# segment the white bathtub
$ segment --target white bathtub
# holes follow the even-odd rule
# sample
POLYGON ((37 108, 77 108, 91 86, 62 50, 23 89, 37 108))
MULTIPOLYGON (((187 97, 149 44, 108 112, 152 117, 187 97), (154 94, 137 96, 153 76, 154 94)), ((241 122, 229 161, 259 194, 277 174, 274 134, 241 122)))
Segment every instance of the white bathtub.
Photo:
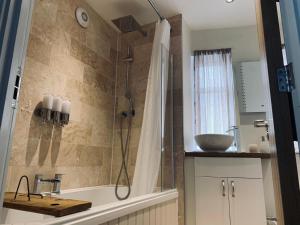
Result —
POLYGON ((1 224, 48 225, 70 224, 83 225, 98 225, 144 209, 156 205, 179 198, 176 189, 168 191, 155 193, 129 199, 122 201, 117 200, 114 194, 114 187, 110 186, 100 186, 98 187, 94 187, 66 190, 61 193, 61 197, 66 198, 90 201, 92 202, 92 208, 86 211, 62 217, 57 218, 45 215, 9 209, 3 209, 1 221, 1 224))

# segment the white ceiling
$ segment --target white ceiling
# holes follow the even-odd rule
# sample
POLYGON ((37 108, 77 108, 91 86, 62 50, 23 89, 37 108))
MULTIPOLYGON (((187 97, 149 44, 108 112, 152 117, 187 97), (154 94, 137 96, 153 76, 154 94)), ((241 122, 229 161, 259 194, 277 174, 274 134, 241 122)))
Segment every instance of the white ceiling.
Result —
MULTIPOLYGON (((157 7, 163 16, 168 17, 181 13, 189 26, 193 30, 213 29, 237 27, 254 25, 256 24, 255 7, 255 0, 234 0, 234 2, 229 4, 224 1, 226 0, 155 0, 157 7)), ((130 14, 134 16, 140 24, 148 24, 158 19, 154 11, 150 6, 147 0, 86 0, 99 14, 102 17, 109 22, 113 19, 130 14)))

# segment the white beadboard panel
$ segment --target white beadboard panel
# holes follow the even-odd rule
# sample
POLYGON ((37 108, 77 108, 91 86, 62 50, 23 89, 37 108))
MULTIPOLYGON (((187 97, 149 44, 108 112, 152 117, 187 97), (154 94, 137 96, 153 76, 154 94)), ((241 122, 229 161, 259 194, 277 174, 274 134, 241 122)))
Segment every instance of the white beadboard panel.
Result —
POLYGON ((130 215, 129 214, 128 225, 137 225, 139 224, 136 224, 137 214, 138 213, 134 213, 130 215))
POLYGON ((129 220, 128 216, 125 216, 121 217, 119 221, 119 225, 128 225, 128 220, 129 220))
POLYGON ((160 225, 168 224, 167 219, 168 219, 167 216, 168 218, 167 209, 169 206, 166 202, 166 204, 162 204, 160 207, 160 213, 161 215, 159 221, 160 219, 160 225))
POLYGON ((109 225, 118 225, 119 223, 119 219, 115 219, 117 220, 110 221, 108 224, 109 225))
POLYGON ((144 225, 150 225, 150 208, 146 208, 145 210, 144 208, 144 216, 143 221, 144 219, 144 225))
POLYGON ((156 208, 157 207, 154 206, 150 207, 150 217, 149 224, 152 225, 156 225, 156 208))
POLYGON ((161 214, 162 206, 160 205, 156 205, 155 213, 155 217, 156 219, 155 225, 161 225, 161 214))
POLYGON ((144 211, 146 210, 142 210, 138 212, 137 211, 136 218, 136 225, 144 225, 144 211))
POLYGON ((174 199, 161 204, 158 204, 154 206, 149 207, 119 218, 114 220, 107 223, 101 224, 102 225, 178 225, 178 221, 177 217, 178 213, 178 203, 177 199, 174 199))

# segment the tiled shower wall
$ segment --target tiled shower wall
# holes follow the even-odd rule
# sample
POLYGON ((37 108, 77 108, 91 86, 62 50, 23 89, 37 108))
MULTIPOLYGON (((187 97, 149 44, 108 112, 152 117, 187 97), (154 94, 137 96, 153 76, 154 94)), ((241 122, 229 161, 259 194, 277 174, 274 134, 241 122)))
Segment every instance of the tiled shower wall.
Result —
MULTIPOLYGON (((124 94, 125 64, 119 61, 116 67, 117 57, 121 58, 126 57, 128 42, 133 50, 134 61, 130 70, 130 87, 134 96, 136 115, 133 120, 129 159, 129 174, 132 181, 140 132, 142 123, 145 98, 155 24, 143 26, 148 33, 147 37, 143 37, 139 33, 135 32, 121 36, 118 41, 118 34, 82 0, 37 0, 35 5, 29 44, 20 96, 20 100, 7 179, 7 191, 14 191, 21 175, 28 175, 32 186, 34 175, 38 173, 48 176, 52 176, 56 173, 64 173, 62 185, 63 189, 110 184, 115 183, 120 166, 120 159, 119 116, 121 111, 127 110, 127 104, 124 94), (62 128, 42 123, 34 114, 34 110, 42 99, 44 94, 52 94, 70 100, 72 104, 71 120, 69 125, 62 128), (74 19, 74 12, 77 6, 83 6, 88 12, 90 16, 90 26, 86 29, 81 28, 74 19), (115 84, 117 85, 116 92, 116 113, 114 112, 115 94, 115 84)), ((176 156, 176 186, 179 192, 179 224, 183 225, 184 217, 183 143, 182 104, 182 19, 180 15, 168 19, 172 27, 170 52, 174 58, 174 74, 173 78, 174 94, 174 145, 176 156)), ((165 186, 171 186, 171 151, 165 151, 163 157, 164 163, 162 168, 165 186)))
POLYGON ((8 171, 7 190, 14 191, 21 175, 25 174, 29 176, 31 185, 35 174, 39 173, 48 177, 58 173, 63 173, 62 189, 109 184, 110 180, 112 145, 112 135, 114 104, 115 68, 117 44, 117 33, 100 18, 84 1, 70 0, 37 0, 35 5, 22 85, 12 150, 8 171), (72 105, 70 124, 62 128, 48 124, 44 124, 34 114, 34 110, 42 99, 44 94, 51 94, 70 100, 72 105), (90 23, 87 29, 80 28, 74 17, 74 12, 77 6, 82 6, 88 11, 90 18, 90 23))
MULTIPOLYGON (((136 32, 121 35, 119 46, 120 51, 117 69, 117 86, 116 125, 114 130, 113 151, 112 178, 112 183, 116 182, 117 177, 121 163, 120 152, 120 144, 118 119, 120 118, 120 113, 127 110, 127 101, 124 96, 125 91, 124 88, 126 69, 125 64, 119 59, 127 57, 128 45, 132 49, 134 60, 130 67, 129 84, 132 94, 134 98, 136 114, 133 120, 133 125, 130 145, 129 164, 129 176, 132 180, 133 177, 138 146, 143 117, 143 113, 151 56, 155 27, 155 23, 143 26, 143 30, 147 32, 147 37, 143 37, 140 33, 136 32)), ((183 166, 184 155, 183 140, 183 132, 182 77, 182 17, 179 15, 167 19, 172 26, 170 52, 173 56, 173 84, 174 116, 173 120, 174 132, 175 168, 175 184, 179 192, 179 224, 184 225, 184 189, 183 166)), ((172 175, 172 150, 168 139, 165 152, 162 154, 163 165, 162 169, 163 183, 158 185, 168 188, 172 187, 173 178, 172 175)), ((166 127, 169 127, 171 121, 169 120, 170 116, 171 107, 167 102, 166 117, 166 127)), ((125 183, 123 175, 121 183, 125 183)), ((126 129, 123 131, 126 133, 126 129)))

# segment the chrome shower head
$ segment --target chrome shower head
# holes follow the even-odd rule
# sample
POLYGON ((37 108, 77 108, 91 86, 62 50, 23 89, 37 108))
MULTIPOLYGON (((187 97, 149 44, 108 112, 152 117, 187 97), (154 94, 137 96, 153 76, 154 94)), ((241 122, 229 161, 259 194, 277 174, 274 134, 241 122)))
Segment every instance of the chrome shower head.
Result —
POLYGON ((129 16, 126 16, 112 20, 112 21, 121 32, 126 33, 135 31, 139 31, 143 36, 147 36, 147 32, 143 31, 140 25, 135 19, 132 15, 127 15, 129 16))

